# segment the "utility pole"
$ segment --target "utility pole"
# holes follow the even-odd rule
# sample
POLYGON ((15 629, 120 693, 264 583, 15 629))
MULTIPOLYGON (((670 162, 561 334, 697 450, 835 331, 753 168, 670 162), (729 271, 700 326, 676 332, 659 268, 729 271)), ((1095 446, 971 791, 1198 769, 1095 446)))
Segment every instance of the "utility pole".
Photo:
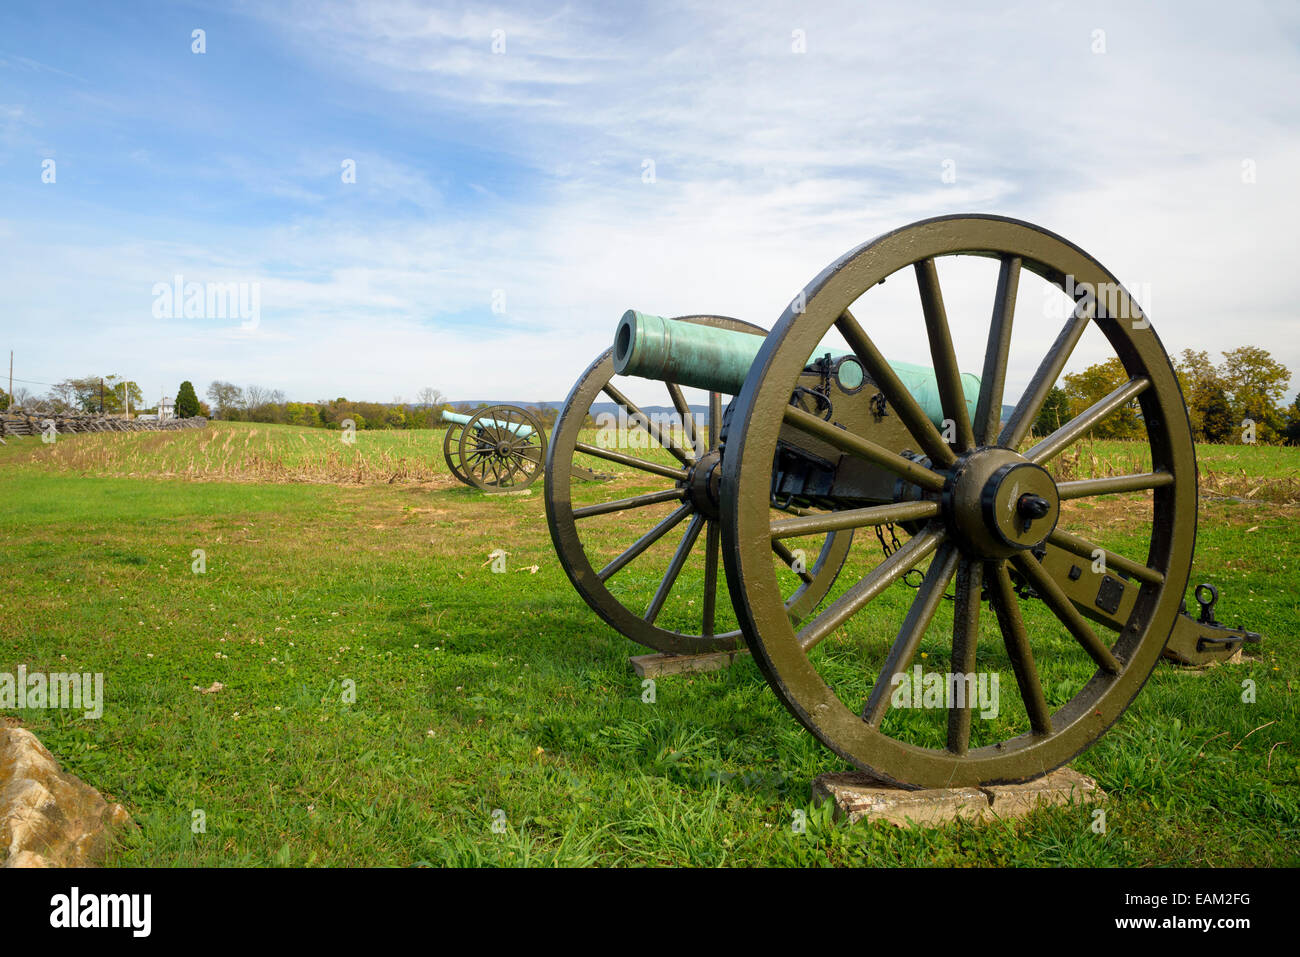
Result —
POLYGON ((9 404, 12 405, 13 399, 13 389, 12 384, 13 378, 12 374, 13 370, 13 351, 11 348, 9 372, 9 389, 7 394, 9 398, 8 399, 9 404))
POLYGON ((103 415, 104 411, 104 393, 103 380, 101 376, 100 381, 100 414, 103 415))

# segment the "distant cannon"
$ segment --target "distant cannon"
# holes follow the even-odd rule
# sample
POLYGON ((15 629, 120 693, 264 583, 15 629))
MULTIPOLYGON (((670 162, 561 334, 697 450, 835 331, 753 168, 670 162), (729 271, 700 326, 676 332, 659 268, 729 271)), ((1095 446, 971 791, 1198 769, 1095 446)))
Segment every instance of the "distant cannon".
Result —
POLYGON ((480 408, 468 416, 443 410, 442 418, 449 423, 443 442, 444 457, 451 472, 462 482, 485 491, 508 491, 526 489, 541 474, 546 453, 546 436, 542 424, 531 412, 515 406, 498 405, 480 408))
MULTIPOLYGON (((547 439, 543 425, 533 413, 512 405, 494 405, 480 408, 468 415, 443 410, 442 417, 449 424, 443 439, 444 457, 452 474, 465 484, 491 493, 527 489, 542 472, 546 457, 547 439)), ((574 466, 574 478, 592 482, 607 478, 588 469, 574 466)))

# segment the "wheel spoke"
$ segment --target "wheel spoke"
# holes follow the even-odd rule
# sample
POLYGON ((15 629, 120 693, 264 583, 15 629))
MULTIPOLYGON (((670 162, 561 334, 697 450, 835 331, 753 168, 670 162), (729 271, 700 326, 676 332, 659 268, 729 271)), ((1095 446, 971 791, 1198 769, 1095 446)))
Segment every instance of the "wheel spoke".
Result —
POLYGON ((722 416, 722 397, 720 392, 711 392, 709 404, 709 419, 708 423, 709 449, 716 448, 719 442, 722 416))
POLYGON ((715 620, 718 567, 720 551, 720 528, 717 521, 710 521, 706 533, 706 544, 704 586, 702 617, 702 635, 713 636, 716 627, 715 620))
POLYGON ((957 452, 966 452, 974 447, 974 438, 967 404, 944 305, 934 259, 926 259, 914 265, 924 314, 932 361, 944 416, 954 422, 957 452))
POLYGON ((1033 731, 1038 734, 1050 734, 1052 730, 1050 713, 1040 681, 1015 593, 1004 561, 989 563, 985 576, 988 581, 990 600, 998 620, 1003 639, 1033 731))
POLYGON ((684 450, 636 405, 611 384, 607 383, 603 390, 613 400, 624 408, 631 422, 639 427, 684 465, 689 465, 692 461, 691 456, 684 450))
POLYGON ((953 544, 945 542, 939 549, 930 566, 878 676, 862 712, 863 721, 878 729, 888 707, 895 677, 906 670, 915 656, 925 632, 954 573, 959 553, 953 544))
POLYGON ((1011 559, 1043 601, 1101 669, 1116 676, 1122 671, 1122 666, 1070 601, 1061 588, 1032 555, 1020 551, 1011 559))
POLYGON ((1102 552, 1106 568, 1123 572, 1138 580, 1158 585, 1165 581, 1165 576, 1157 570, 1100 547, 1092 542, 1058 528, 1048 536, 1048 542, 1060 547, 1073 554, 1090 561, 1094 561, 1098 551, 1102 552))
POLYGON ((776 521, 771 524, 771 538, 776 540, 884 524, 929 519, 940 512, 940 504, 932 501, 915 501, 849 509, 828 513, 816 513, 807 517, 776 521))
POLYGON ((935 550, 945 538, 943 530, 935 526, 928 526, 886 558, 870 572, 840 596, 818 616, 797 633, 797 641, 805 652, 832 633, 889 586, 935 550))
POLYGON ((1020 257, 1004 256, 1001 262, 981 380, 981 386, 973 427, 977 443, 986 445, 998 434, 1004 395, 1005 380, 1021 263, 1020 257))
POLYGON ((575 520, 620 511, 639 508, 671 501, 680 501, 684 494, 682 489, 670 489, 661 491, 642 494, 630 497, 573 509, 572 514, 575 520))
POLYGON ((949 704, 947 742, 948 750, 960 756, 968 751, 972 714, 972 708, 975 686, 975 675, 983 565, 976 560, 962 559, 958 565, 952 641, 952 659, 951 670, 954 674, 955 684, 949 704))
POLYGON ((649 548, 693 511, 693 507, 688 503, 682 505, 634 543, 626 550, 597 573, 597 578, 603 583, 649 548))
POLYGON ((1031 461, 1041 465, 1047 462, 1083 436, 1105 418, 1125 405, 1150 387, 1150 379, 1144 376, 1133 379, 1121 386, 1037 443, 1024 454, 1031 461))
POLYGON ((644 617, 647 623, 653 624, 658 617, 668 596, 676 582, 705 522, 703 515, 695 514, 672 557, 668 568, 644 617))
MULTIPOLYGON (((793 572, 797 557, 794 552, 781 542, 774 539, 771 546, 773 551, 793 572)), ((813 576, 804 561, 804 570, 795 572, 805 584, 812 584, 813 576)))
POLYGON ((941 491, 945 483, 943 477, 919 464, 865 438, 855 435, 793 405, 787 405, 784 410, 785 423, 831 445, 840 450, 867 460, 924 488, 933 491, 941 491))
POLYGON ((681 419, 684 440, 694 449, 697 457, 702 453, 693 415, 679 385, 672 382, 665 382, 671 400, 681 419))
POLYGON ((503 458, 503 464, 506 470, 505 475, 505 481, 512 484, 516 475, 521 474, 522 468, 514 455, 508 455, 503 458))
POLYGON ((584 443, 575 443, 575 451, 593 456, 665 477, 684 481, 688 475, 686 470, 658 464, 644 460, 619 452, 594 446, 584 443))
POLYGON ((1094 314, 1095 302, 1091 297, 1084 297, 1078 301, 1070 317, 1039 366, 1001 433, 997 444, 1012 449, 1017 449, 1028 433, 1042 406, 1094 314))
POLYGON ((956 456, 907 388, 847 308, 836 321, 837 328, 888 402, 893 406, 903 424, 928 456, 941 467, 951 465, 956 456))
POLYGON ((1058 499, 1070 500, 1101 495, 1155 489, 1173 484, 1174 478, 1171 472, 1162 471, 1158 472, 1060 482, 1057 486, 1058 499))

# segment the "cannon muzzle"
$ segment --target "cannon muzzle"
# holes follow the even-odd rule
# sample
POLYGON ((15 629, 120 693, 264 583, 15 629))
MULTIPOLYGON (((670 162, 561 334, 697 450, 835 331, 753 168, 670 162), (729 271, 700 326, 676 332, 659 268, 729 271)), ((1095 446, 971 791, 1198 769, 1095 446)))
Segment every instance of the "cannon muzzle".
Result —
MULTIPOLYGON (((679 321, 627 310, 617 324, 613 349, 614 369, 619 374, 649 378, 731 395, 739 393, 764 341, 763 337, 713 326, 679 321)), ((941 427, 944 418, 935 374, 931 368, 890 360, 889 364, 932 422, 941 427)), ((980 377, 963 372, 961 382, 969 413, 973 418, 980 388, 980 377)), ((836 350, 827 350, 833 359, 851 354, 836 350)))

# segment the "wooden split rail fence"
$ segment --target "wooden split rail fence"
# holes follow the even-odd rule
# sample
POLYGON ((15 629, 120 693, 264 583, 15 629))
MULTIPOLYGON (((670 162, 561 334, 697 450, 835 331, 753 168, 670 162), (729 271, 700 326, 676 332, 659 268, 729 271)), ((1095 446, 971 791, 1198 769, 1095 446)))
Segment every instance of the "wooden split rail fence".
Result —
POLYGON ((161 420, 131 419, 112 416, 91 414, 48 414, 17 411, 13 412, 0 412, 0 441, 6 436, 38 436, 48 429, 47 423, 53 423, 55 431, 59 433, 110 432, 166 431, 206 427, 208 420, 202 416, 161 420))

